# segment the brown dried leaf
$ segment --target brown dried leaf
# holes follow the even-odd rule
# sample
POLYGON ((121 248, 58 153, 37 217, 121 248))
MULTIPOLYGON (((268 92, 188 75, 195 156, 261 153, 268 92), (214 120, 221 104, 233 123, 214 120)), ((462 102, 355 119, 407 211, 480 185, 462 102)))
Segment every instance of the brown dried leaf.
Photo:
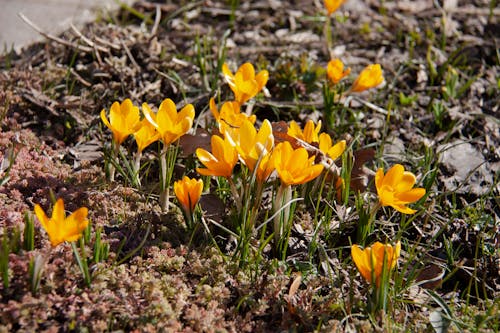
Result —
POLYGON ((186 134, 182 136, 179 140, 179 144, 182 149, 182 157, 194 154, 197 148, 202 148, 208 151, 211 151, 211 134, 206 130, 201 128, 197 128, 194 135, 190 134, 186 134))
POLYGON ((351 174, 351 179, 350 186, 354 191, 358 191, 362 192, 365 191, 370 181, 374 174, 372 170, 364 166, 364 164, 373 160, 375 156, 375 150, 370 148, 358 150, 353 152, 354 165, 351 174))

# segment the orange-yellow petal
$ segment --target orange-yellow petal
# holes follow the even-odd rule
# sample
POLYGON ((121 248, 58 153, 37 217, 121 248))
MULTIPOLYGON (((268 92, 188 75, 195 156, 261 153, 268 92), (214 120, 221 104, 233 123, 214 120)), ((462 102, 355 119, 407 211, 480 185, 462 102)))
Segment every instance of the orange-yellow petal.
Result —
POLYGON ((364 68, 355 81, 352 85, 351 90, 353 92, 361 92, 368 89, 373 88, 381 84, 384 80, 382 70, 380 64, 371 64, 364 68))

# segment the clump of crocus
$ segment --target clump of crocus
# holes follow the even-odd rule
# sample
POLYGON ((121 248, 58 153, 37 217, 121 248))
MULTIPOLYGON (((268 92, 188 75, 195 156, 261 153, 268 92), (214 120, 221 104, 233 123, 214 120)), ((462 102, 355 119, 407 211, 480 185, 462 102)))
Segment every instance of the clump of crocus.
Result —
POLYGON ((320 164, 314 164, 315 156, 309 157, 307 150, 303 148, 294 149, 288 141, 284 141, 276 146, 273 151, 271 157, 273 165, 280 179, 281 183, 274 202, 274 212, 282 211, 274 218, 274 231, 276 246, 282 250, 286 249, 286 244, 283 244, 283 237, 286 233, 289 227, 288 223, 290 218, 290 202, 292 198, 292 191, 291 186, 306 183, 316 178, 322 171, 324 167, 320 164))
POLYGON ((389 292, 391 273, 395 267, 401 251, 401 243, 398 241, 394 246, 377 242, 368 247, 362 249, 354 243, 351 248, 351 252, 352 258, 361 275, 373 288, 373 293, 369 300, 368 308, 372 310, 372 313, 376 313, 379 310, 385 311, 389 300, 389 292))
MULTIPOLYGON (((118 154, 120 145, 126 140, 128 136, 136 132, 140 126, 140 115, 139 108, 133 105, 132 101, 129 99, 125 99, 122 103, 114 102, 110 109, 109 121, 106 115, 106 111, 104 108, 100 114, 101 119, 106 126, 113 132, 113 145, 111 158, 115 158, 118 154)), ((115 168, 112 163, 109 166, 109 180, 114 182, 115 174, 115 168)))
POLYGON ((234 76, 225 62, 222 69, 224 77, 235 96, 235 101, 242 105, 260 92, 266 84, 268 80, 269 74, 267 70, 262 70, 257 74, 255 74, 255 70, 252 64, 247 62, 240 66, 234 76))
POLYGON ((85 207, 81 207, 67 217, 64 208, 64 203, 62 199, 58 199, 53 207, 51 218, 48 218, 40 205, 36 204, 34 208, 35 215, 36 215, 42 226, 47 233, 52 247, 54 247, 66 241, 73 242, 79 239, 82 235, 82 233, 88 225, 87 215, 89 210, 85 207))
POLYGON ((324 0, 324 4, 327 10, 328 14, 329 15, 330 15, 338 9, 345 1, 346 0, 324 0))
POLYGON ((89 211, 86 207, 82 207, 73 212, 67 218, 64 207, 64 203, 62 199, 58 199, 53 207, 51 218, 48 218, 42 208, 37 204, 35 205, 34 210, 35 214, 48 235, 53 248, 66 241, 70 242, 78 265, 84 277, 84 281, 88 287, 91 282, 91 276, 88 268, 87 259, 85 256, 85 246, 83 240, 80 240, 80 245, 84 259, 83 257, 83 261, 74 242, 81 239, 84 231, 87 227, 89 223, 87 216, 89 211))
POLYGON ((195 208, 197 204, 200 199, 203 188, 203 181, 200 179, 192 179, 186 176, 184 176, 181 180, 174 182, 174 192, 179 202, 186 217, 187 224, 188 230, 192 230, 193 224, 195 220, 194 216, 195 208))
POLYGON ((344 77, 350 74, 351 70, 348 66, 348 68, 344 70, 344 66, 343 62, 339 59, 333 59, 328 62, 327 67, 327 76, 330 81, 334 84, 336 84, 340 82, 344 77))
POLYGON ((382 275, 387 273, 394 268, 400 255, 401 243, 398 241, 395 246, 388 244, 383 244, 380 242, 375 242, 372 246, 366 247, 362 250, 358 245, 353 244, 351 248, 351 253, 354 263, 365 280, 369 283, 373 283, 373 281, 378 288, 380 286, 382 275))
POLYGON ((380 64, 371 64, 364 68, 352 85, 349 92, 360 92, 376 87, 381 84, 384 80, 382 70, 380 64))
POLYGON ((426 192, 424 188, 413 188, 416 182, 416 178, 414 174, 408 171, 405 171, 404 166, 396 163, 385 175, 382 168, 379 168, 375 176, 375 182, 380 204, 383 206, 390 206, 402 213, 408 214, 412 214, 416 212, 416 210, 411 209, 406 205, 417 201, 424 196, 426 192))
POLYGON ((163 148, 160 154, 160 187, 161 191, 160 196, 160 205, 163 212, 167 211, 169 200, 169 185, 171 178, 177 150, 175 149, 171 150, 168 159, 168 166, 167 163, 167 154, 169 151, 169 146, 190 130, 192 126, 195 114, 194 108, 192 104, 187 104, 178 112, 175 104, 172 100, 167 98, 160 105, 156 114, 154 114, 147 103, 143 103, 142 108, 145 117, 158 132, 159 138, 162 142, 163 148))

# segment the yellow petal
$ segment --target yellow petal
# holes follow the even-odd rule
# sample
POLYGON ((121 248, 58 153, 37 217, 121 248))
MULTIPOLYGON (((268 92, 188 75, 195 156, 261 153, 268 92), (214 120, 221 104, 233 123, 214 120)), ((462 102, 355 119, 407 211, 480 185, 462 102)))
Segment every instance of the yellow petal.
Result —
POLYGON ((354 243, 351 247, 351 255, 355 264, 363 278, 370 283, 371 281, 371 275, 372 269, 371 267, 370 256, 366 254, 369 253, 367 249, 361 250, 359 246, 354 243))
POLYGON ((364 68, 360 74, 351 87, 351 91, 356 92, 361 92, 368 89, 376 87, 384 81, 382 70, 380 64, 371 64, 364 68))
POLYGON ((389 169, 384 178, 383 184, 392 187, 394 190, 396 187, 400 182, 403 176, 404 171, 404 167, 399 164, 397 164, 393 166, 393 167, 389 169))
POLYGON ((35 215, 36 215, 41 224, 43 228, 47 231, 49 223, 49 219, 43 210, 40 205, 36 204, 34 208, 35 215))
POLYGON ((416 178, 414 174, 410 172, 406 171, 404 171, 400 181, 395 186, 395 191, 400 192, 408 191, 409 190, 414 186, 416 182, 416 178))
POLYGON ((212 114, 216 120, 217 121, 219 122, 220 114, 215 103, 215 99, 212 97, 209 102, 209 108, 212 113, 212 114))
POLYGON ((346 146, 346 142, 345 140, 341 140, 328 150, 328 155, 334 160, 341 156, 345 150, 346 146))
POLYGON ((64 208, 64 203, 62 199, 60 198, 59 198, 53 208, 52 214, 52 218, 50 218, 58 224, 62 224, 64 221, 66 216, 64 208))
POLYGON ((258 85, 258 91, 262 90, 262 89, 266 84, 268 80, 269 76, 269 74, 267 70, 262 70, 256 75, 255 80, 257 81, 258 85))

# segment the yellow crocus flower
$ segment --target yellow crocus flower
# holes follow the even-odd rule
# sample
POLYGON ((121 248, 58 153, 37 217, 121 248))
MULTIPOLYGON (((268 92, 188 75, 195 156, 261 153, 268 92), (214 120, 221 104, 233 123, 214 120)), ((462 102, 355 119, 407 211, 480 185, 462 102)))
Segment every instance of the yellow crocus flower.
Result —
POLYGON ((305 126, 303 132, 300 127, 293 119, 290 123, 287 134, 295 138, 299 139, 308 143, 319 142, 319 137, 318 135, 322 124, 321 119, 316 126, 312 120, 308 120, 305 126))
POLYGON ((344 70, 344 65, 340 59, 333 59, 328 62, 327 67, 327 75, 329 79, 332 83, 337 84, 341 79, 350 74, 351 70, 352 69, 348 68, 344 70))
POLYGON ((252 98, 263 89, 268 80, 269 74, 267 70, 262 70, 256 76, 254 67, 252 64, 247 62, 240 66, 236 73, 234 75, 229 69, 228 65, 224 62, 222 69, 224 76, 235 96, 235 101, 241 105, 252 98))
POLYGON ((142 152, 146 147, 155 142, 159 139, 159 134, 155 127, 146 119, 143 119, 140 123, 140 128, 134 133, 134 137, 137 145, 137 151, 142 152))
POLYGON ((197 172, 206 176, 221 176, 229 179, 238 160, 238 154, 234 146, 227 139, 222 139, 220 136, 212 135, 211 140, 212 153, 209 152, 201 148, 196 149, 196 154, 200 162, 207 168, 196 168, 197 172))
POLYGON ((189 215, 194 211, 196 205, 200 199, 203 188, 203 181, 200 179, 192 179, 186 176, 185 176, 180 180, 174 182, 174 191, 177 198, 186 214, 189 215))
POLYGON ((212 113, 218 124, 219 131, 223 134, 229 132, 237 131, 243 122, 247 120, 254 124, 256 120, 256 115, 247 116, 246 114, 240 112, 240 105, 238 102, 234 101, 225 102, 222 106, 220 112, 217 108, 214 98, 211 98, 209 104, 210 109, 212 113))
POLYGON ((292 185, 303 184, 310 181, 318 176, 323 171, 323 165, 319 164, 314 164, 315 156, 309 157, 307 150, 303 148, 294 149, 288 141, 283 142, 278 144, 273 151, 272 155, 274 166, 282 183, 286 185, 292 185))
POLYGON ((328 13, 328 15, 330 15, 338 9, 345 1, 346 0, 324 0, 324 3, 328 13))
POLYGON ((326 133, 321 133, 319 136, 319 148, 323 153, 328 155, 330 158, 334 160, 338 158, 345 151, 346 145, 346 141, 342 140, 338 142, 334 145, 333 144, 331 137, 326 133))
POLYGON ((398 241, 395 246, 388 244, 383 244, 379 242, 375 242, 371 247, 366 247, 362 250, 358 245, 353 244, 351 248, 351 255, 356 266, 363 277, 367 282, 372 283, 374 277, 376 285, 379 288, 384 266, 387 273, 394 268, 400 255, 401 243, 398 241))
POLYGON ((371 64, 364 68, 355 81, 352 85, 350 92, 361 92, 368 89, 373 88, 381 84, 384 80, 382 70, 380 64, 371 64))
POLYGON ((414 174, 404 170, 403 166, 399 164, 395 164, 385 175, 383 169, 379 168, 375 176, 375 183, 381 206, 390 206, 402 213, 408 214, 412 214, 417 211, 406 206, 406 205, 417 201, 424 196, 426 192, 424 188, 413 188, 416 182, 416 178, 414 174))
POLYGON ((145 118, 155 127, 159 134, 159 137, 165 146, 167 146, 178 139, 189 131, 192 126, 195 114, 194 108, 192 104, 188 104, 178 112, 175 104, 171 99, 167 98, 160 104, 157 114, 153 113, 148 104, 143 102, 142 108, 145 118))
POLYGON ((100 114, 101 119, 106 126, 113 132, 113 140, 116 144, 121 145, 127 137, 137 131, 140 120, 139 108, 133 105, 131 99, 125 99, 122 103, 114 102, 110 109, 109 121, 107 118, 105 109, 102 110, 100 114))
POLYGON ((88 210, 85 206, 78 209, 66 218, 66 214, 64 208, 64 203, 62 199, 58 199, 55 205, 54 205, 51 218, 49 219, 41 207, 37 204, 35 205, 34 210, 35 214, 48 235, 52 246, 54 247, 66 241, 72 242, 78 240, 82 235, 82 233, 88 225, 88 220, 87 218, 88 210))

